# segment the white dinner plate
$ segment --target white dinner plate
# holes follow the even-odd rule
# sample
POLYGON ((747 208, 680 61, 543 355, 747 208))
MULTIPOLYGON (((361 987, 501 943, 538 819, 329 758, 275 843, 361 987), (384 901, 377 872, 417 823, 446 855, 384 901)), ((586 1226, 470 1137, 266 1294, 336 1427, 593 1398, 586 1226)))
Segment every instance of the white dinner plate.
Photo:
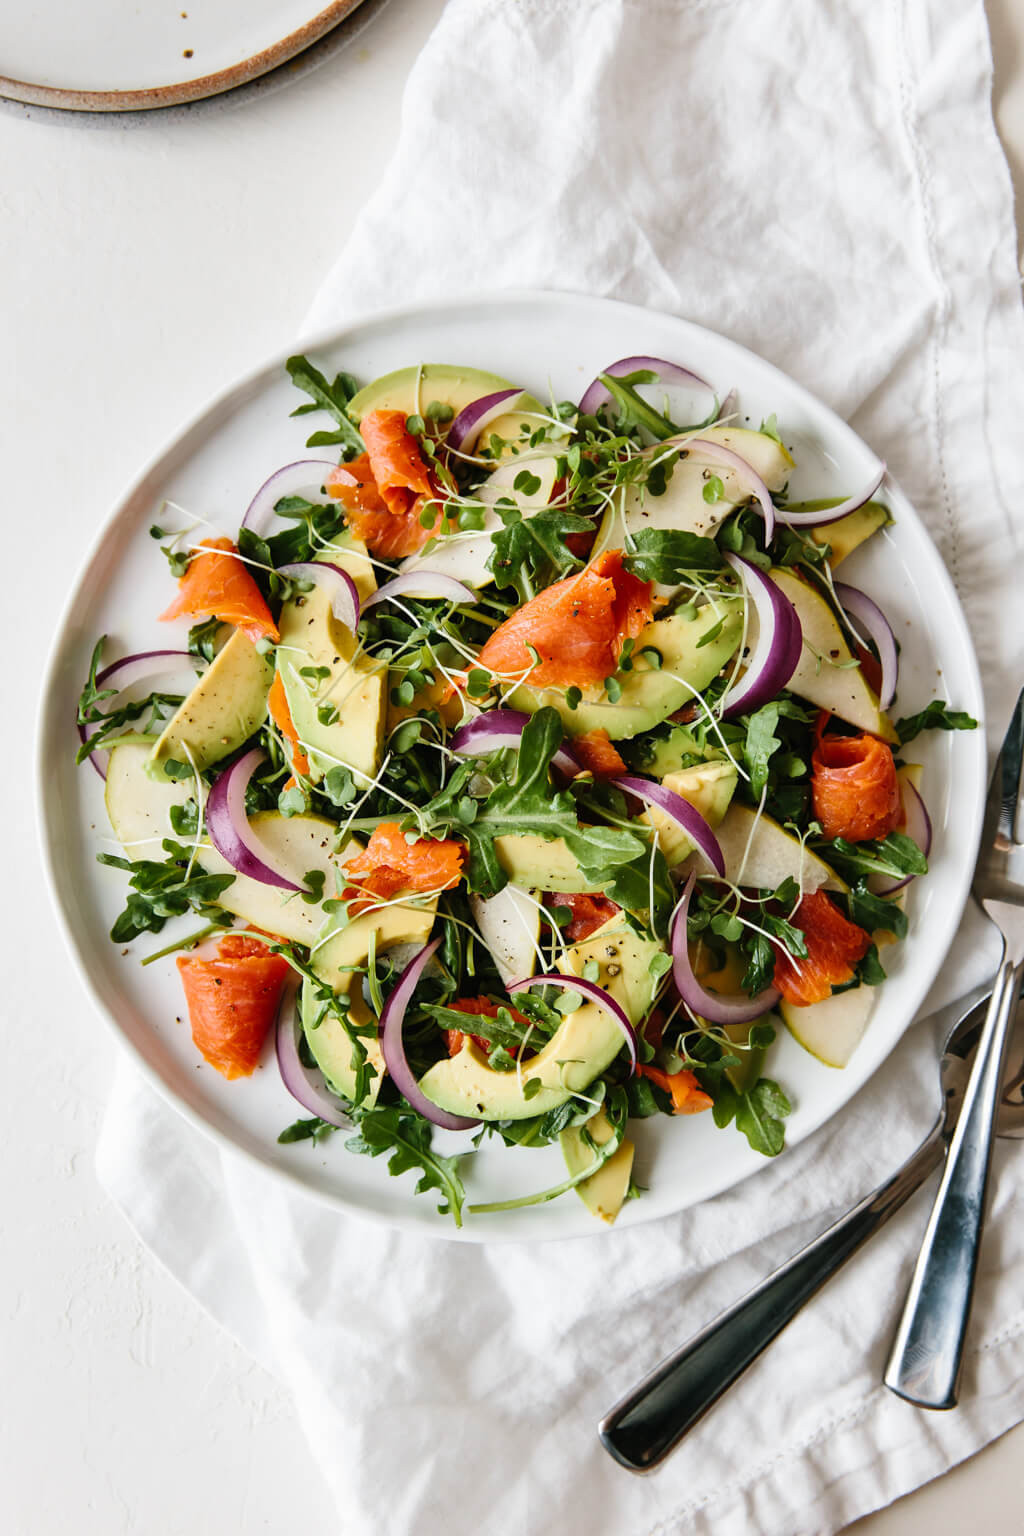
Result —
POLYGON ((34 4, 0 6, 0 95, 34 104, 84 111, 140 110, 180 104, 219 94, 255 78, 296 56, 348 16, 362 0, 162 0, 139 5, 138 0, 34 0, 34 4))
MULTIPOLYGON (((321 1143, 277 1144, 277 1133, 303 1113, 280 1083, 271 1046, 254 1078, 227 1082, 201 1060, 192 1044, 173 956, 142 970, 138 960, 196 924, 193 917, 118 950, 106 937, 127 893, 124 874, 96 863, 97 852, 114 850, 98 775, 87 765, 75 768, 75 708, 96 636, 109 635, 108 658, 169 644, 169 629, 156 620, 174 590, 163 558, 147 532, 168 498, 233 535, 253 492, 275 468, 304 454, 304 440, 319 418, 288 414, 302 401, 278 359, 211 403, 154 461, 112 513, 71 597, 51 660, 41 718, 39 793, 45 852, 55 899, 84 986, 154 1085, 198 1128, 335 1206, 420 1231, 467 1241, 552 1238, 605 1231, 573 1193, 539 1207, 473 1218, 457 1234, 432 1197, 413 1195, 414 1174, 389 1179, 384 1161, 347 1153, 341 1131, 321 1143)), ((790 483, 793 498, 847 493, 865 483, 877 458, 838 417, 776 368, 729 341, 678 318, 611 301, 553 293, 524 293, 389 313, 304 346, 325 372, 344 368, 363 381, 410 363, 448 362, 497 372, 543 396, 577 399, 597 371, 621 356, 647 354, 684 362, 724 391, 736 387, 740 417, 756 425, 773 411, 798 464, 790 483)), ((984 732, 924 734, 907 754, 925 764, 923 788, 935 829, 930 872, 909 889, 910 937, 884 953, 888 974, 865 1036, 845 1070, 829 1069, 808 1055, 781 1028, 766 1070, 783 1085, 793 1104, 786 1142, 792 1147, 840 1110, 883 1062, 919 1008, 957 930, 973 870, 985 788, 984 732)), ((903 648, 895 714, 910 714, 938 695, 982 718, 982 693, 966 624, 944 565, 913 509, 894 485, 886 488, 896 523, 848 559, 843 578, 867 589, 885 608, 903 648)), ((648 1192, 623 1208, 619 1228, 666 1215, 714 1195, 766 1166, 735 1129, 717 1130, 709 1114, 676 1120, 662 1116, 632 1124, 638 1181, 648 1192)), ((463 1160, 469 1199, 488 1201, 541 1190, 565 1178, 560 1149, 508 1149, 490 1142, 463 1160)))

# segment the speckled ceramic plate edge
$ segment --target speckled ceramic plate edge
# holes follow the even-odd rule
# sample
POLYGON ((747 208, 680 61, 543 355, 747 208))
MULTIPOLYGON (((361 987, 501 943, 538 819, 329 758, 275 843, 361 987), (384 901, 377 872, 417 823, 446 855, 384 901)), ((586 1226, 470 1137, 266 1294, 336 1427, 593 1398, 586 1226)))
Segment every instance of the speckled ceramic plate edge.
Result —
POLYGON ((47 106, 82 112, 105 112, 149 110, 183 104, 224 93, 263 75, 301 53, 350 15, 363 0, 334 0, 302 26, 267 48, 223 70, 171 85, 136 90, 90 91, 48 86, 18 80, 0 75, 0 95, 31 105, 47 106))

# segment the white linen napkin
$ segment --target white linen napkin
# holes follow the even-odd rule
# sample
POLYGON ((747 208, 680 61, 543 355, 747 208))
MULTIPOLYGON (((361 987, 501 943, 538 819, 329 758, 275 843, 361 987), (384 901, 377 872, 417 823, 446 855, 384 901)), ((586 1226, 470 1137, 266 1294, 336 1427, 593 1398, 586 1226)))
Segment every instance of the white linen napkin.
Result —
MULTIPOLYGON (((399 302, 508 286, 547 286, 606 294, 673 311, 728 334, 776 362, 842 412, 885 457, 935 534, 966 606, 985 676, 991 744, 998 743, 1022 673, 1022 645, 1013 612, 1024 510, 1024 472, 1014 445, 1024 413, 1024 342, 1009 175, 990 115, 991 59, 981 0, 453 0, 408 80, 398 153, 310 316, 314 329, 399 302)), ((940 1415, 919 1412, 880 1388, 880 1376, 925 1215, 914 1203, 807 1309, 656 1476, 638 1481, 612 1463, 596 1442, 595 1420, 636 1377, 889 1173, 925 1133, 935 1095, 935 1051, 917 1028, 843 1114, 746 1184, 674 1219, 578 1242, 486 1248, 431 1242, 332 1214, 200 1138, 124 1065, 119 1071, 98 1153, 100 1176, 142 1237, 206 1307, 288 1384, 350 1536, 572 1531, 801 1536, 833 1531, 945 1470, 1024 1417, 1018 1340, 1024 1329, 1024 1225, 1016 1214, 1021 1163, 1012 1143, 996 1147, 995 1184, 960 1409, 940 1415)), ((947 996, 966 990, 983 963, 962 940, 945 974, 947 996)))

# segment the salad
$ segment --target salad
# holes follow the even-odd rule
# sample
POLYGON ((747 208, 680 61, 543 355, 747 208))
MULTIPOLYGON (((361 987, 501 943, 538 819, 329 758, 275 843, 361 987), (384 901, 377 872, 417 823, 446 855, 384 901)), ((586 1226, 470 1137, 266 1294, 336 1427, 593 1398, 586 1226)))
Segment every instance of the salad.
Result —
POLYGON ((903 753, 923 729, 970 729, 976 722, 942 703, 894 720, 899 657, 892 629, 873 599, 836 574, 846 557, 889 522, 880 470, 849 498, 796 504, 786 493, 794 462, 775 418, 753 425, 704 381, 667 360, 632 356, 610 364, 577 403, 542 399, 495 375, 446 365, 415 365, 360 385, 295 356, 286 367, 305 398, 293 414, 322 413, 305 457, 273 473, 229 533, 206 527, 168 503, 150 533, 167 571, 167 647, 114 657, 99 639, 78 706, 79 758, 104 776, 106 809, 123 854, 97 856, 127 878, 126 904, 109 935, 117 945, 176 926, 141 962, 177 966, 197 1052, 228 1079, 249 1077, 275 1042, 277 1069, 303 1113, 278 1140, 318 1142, 340 1130, 350 1152, 385 1157, 392 1175, 412 1171, 456 1223, 570 1194, 607 1223, 636 1195, 631 1120, 706 1114, 768 1157, 782 1150, 790 1101, 765 1064, 779 1022, 827 1065, 844 1066, 867 1025, 887 946, 905 939, 904 889, 925 873, 932 834, 918 768, 903 753), (560 1143, 567 1169, 561 1182, 510 1201, 471 1203, 463 1182, 475 1148, 490 1137, 513 1149, 560 1143), (680 403, 706 396, 703 420, 688 422, 680 403))

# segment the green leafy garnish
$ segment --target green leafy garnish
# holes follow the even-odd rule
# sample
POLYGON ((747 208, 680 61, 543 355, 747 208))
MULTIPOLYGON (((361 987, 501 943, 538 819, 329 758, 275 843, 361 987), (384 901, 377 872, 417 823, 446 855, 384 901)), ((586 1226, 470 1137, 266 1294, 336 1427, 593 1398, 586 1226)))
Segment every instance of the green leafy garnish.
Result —
POLYGON ((951 710, 943 700, 932 700, 925 709, 914 715, 899 719, 894 726, 903 747, 917 737, 922 731, 936 729, 947 731, 972 730, 977 728, 978 722, 966 712, 951 710))
POLYGON ((393 1177, 418 1169, 421 1175, 415 1187, 416 1194, 436 1190, 443 1196, 437 1210, 453 1217, 456 1227, 461 1227, 465 1191, 458 1169, 458 1158, 443 1157, 431 1151, 431 1126, 420 1116, 407 1108, 378 1105, 368 1108, 353 1107, 351 1115, 358 1128, 357 1134, 344 1142, 348 1151, 373 1157, 388 1155, 388 1173, 393 1177))
POLYGON ((357 391, 357 383, 350 375, 339 371, 332 384, 305 356, 297 355, 288 359, 285 366, 295 386, 312 397, 311 402, 297 407, 292 416, 303 415, 318 409, 326 411, 338 424, 335 431, 316 431, 307 440, 306 447, 343 445, 346 460, 366 450, 363 439, 347 414, 347 405, 357 391))

